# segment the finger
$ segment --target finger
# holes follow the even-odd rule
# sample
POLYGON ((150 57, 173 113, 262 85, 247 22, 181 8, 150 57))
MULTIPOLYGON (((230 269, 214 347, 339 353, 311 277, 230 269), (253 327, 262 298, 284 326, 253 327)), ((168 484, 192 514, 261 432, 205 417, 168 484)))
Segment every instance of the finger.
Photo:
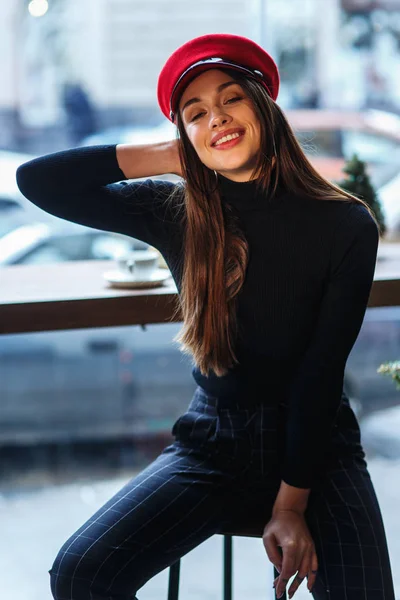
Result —
POLYGON ((273 587, 276 588, 279 578, 279 576, 275 578, 273 582, 273 587))
POLYGON ((294 547, 289 547, 284 549, 283 557, 282 568, 278 583, 276 587, 277 591, 277 597, 279 598, 283 593, 286 588, 286 586, 290 579, 297 571, 296 556, 296 552, 294 547))
POLYGON ((279 577, 281 576, 277 576, 274 580, 273 584, 274 588, 277 584, 279 580, 279 577))
POLYGON ((306 577, 308 573, 311 569, 311 552, 306 552, 296 575, 288 591, 288 595, 289 599, 293 597, 294 593, 296 592, 298 588, 306 577))
POLYGON ((318 571, 318 567, 319 568, 317 555, 314 547, 312 551, 311 557, 310 570, 309 569, 307 588, 311 591, 315 583, 318 571))
POLYGON ((268 538, 268 537, 263 538, 263 543, 268 557, 271 563, 277 568, 281 571, 282 567, 282 547, 277 545, 275 540, 272 536, 268 538))

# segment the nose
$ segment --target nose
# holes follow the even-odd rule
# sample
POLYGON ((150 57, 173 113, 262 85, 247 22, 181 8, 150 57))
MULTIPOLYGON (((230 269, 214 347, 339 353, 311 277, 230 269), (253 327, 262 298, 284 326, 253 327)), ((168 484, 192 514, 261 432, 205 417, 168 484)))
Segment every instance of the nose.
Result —
POLYGON ((229 117, 225 114, 224 114, 219 113, 212 117, 210 121, 210 125, 211 129, 213 129, 229 122, 229 117))
POLYGON ((212 127, 213 129, 221 125, 226 123, 227 121, 227 119, 225 118, 221 118, 217 119, 214 119, 212 125, 212 127))

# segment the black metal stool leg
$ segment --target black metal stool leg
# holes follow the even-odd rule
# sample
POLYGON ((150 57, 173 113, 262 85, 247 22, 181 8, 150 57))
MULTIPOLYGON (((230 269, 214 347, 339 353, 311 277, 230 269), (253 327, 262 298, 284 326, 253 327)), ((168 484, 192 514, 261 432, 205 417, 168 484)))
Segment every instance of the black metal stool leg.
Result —
POLYGON ((178 600, 179 592, 180 565, 181 560, 179 559, 169 567, 169 579, 168 592, 168 596, 167 600, 178 600))
MULTIPOLYGON (((233 536, 228 534, 224 534, 223 561, 223 569, 224 573, 223 582, 223 600, 232 600, 232 581, 233 571, 232 567, 233 561, 233 536)), ((178 600, 179 596, 179 584, 181 559, 179 559, 169 567, 169 575, 168 596, 167 600, 178 600)), ((273 575, 274 581, 279 575, 278 571, 273 565, 273 575)), ((287 600, 286 589, 280 600, 287 600)), ((276 590, 275 588, 274 595, 275 600, 277 600, 276 590)))
POLYGON ((224 557, 223 561, 224 563, 224 571, 223 594, 223 600, 232 600, 232 535, 225 534, 224 537, 224 557))

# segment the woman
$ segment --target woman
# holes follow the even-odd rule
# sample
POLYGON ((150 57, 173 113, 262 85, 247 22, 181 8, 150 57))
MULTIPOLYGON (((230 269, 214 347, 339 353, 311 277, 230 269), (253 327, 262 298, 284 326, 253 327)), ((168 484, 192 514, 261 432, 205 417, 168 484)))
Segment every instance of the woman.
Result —
POLYGON ((373 279, 379 235, 378 223, 367 204, 325 180, 308 162, 276 100, 280 77, 273 59, 252 40, 229 34, 212 34, 193 39, 176 50, 165 63, 158 80, 158 101, 163 114, 177 125, 176 141, 140 146, 121 144, 72 149, 38 158, 18 168, 17 183, 25 196, 51 214, 90 226, 131 235, 161 250, 178 287, 184 326, 176 339, 193 360, 192 375, 198 384, 187 411, 173 425, 174 440, 147 468, 131 480, 64 543, 50 570, 53 598, 75 600, 130 599, 149 579, 228 524, 260 531, 268 557, 281 573, 275 582, 278 598, 284 593, 288 580, 296 574, 288 591, 291 598, 303 579, 317 600, 395 599, 384 526, 362 447, 358 423, 343 389, 344 366, 362 325, 373 279), (167 173, 183 175, 181 186, 164 180, 122 181, 167 173))

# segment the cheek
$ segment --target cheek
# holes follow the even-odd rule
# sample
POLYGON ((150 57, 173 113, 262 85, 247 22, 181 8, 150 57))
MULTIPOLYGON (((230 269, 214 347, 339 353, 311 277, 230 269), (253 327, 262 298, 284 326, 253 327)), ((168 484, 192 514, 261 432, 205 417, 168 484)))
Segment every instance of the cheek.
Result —
POLYGON ((207 140, 205 136, 201 133, 202 132, 198 130, 188 135, 190 141, 195 150, 198 155, 202 155, 205 151, 206 150, 207 140))
POLYGON ((202 148, 202 137, 199 133, 195 133, 197 134, 194 134, 192 139, 194 140, 192 142, 197 152, 200 152, 202 148))
POLYGON ((261 131, 261 126, 257 116, 249 106, 245 116, 247 122, 254 135, 258 138, 260 137, 261 131))
POLYGON ((255 123, 253 123, 252 126, 252 133, 253 143, 256 143, 254 144, 258 145, 260 144, 261 136, 261 130, 260 126, 255 123))

